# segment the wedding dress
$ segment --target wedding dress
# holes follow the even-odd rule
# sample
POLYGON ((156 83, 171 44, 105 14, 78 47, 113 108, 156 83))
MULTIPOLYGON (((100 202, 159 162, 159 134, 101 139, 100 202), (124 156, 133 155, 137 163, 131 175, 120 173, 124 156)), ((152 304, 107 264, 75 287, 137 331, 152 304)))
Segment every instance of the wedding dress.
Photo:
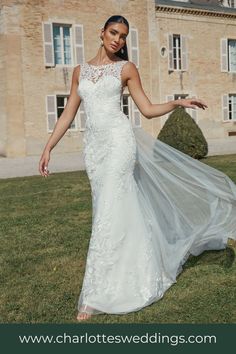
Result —
POLYGON ((107 313, 112 314, 121 314, 136 311, 162 298, 166 290, 176 282, 176 278, 190 254, 198 255, 205 250, 218 250, 226 247, 228 238, 236 239, 236 185, 227 175, 185 154, 153 137, 140 128, 134 128, 126 115, 122 112, 121 103, 123 91, 121 76, 122 69, 127 61, 122 60, 118 62, 97 66, 86 63, 81 65, 78 89, 78 94, 84 104, 87 119, 83 140, 83 149, 86 171, 91 185, 92 205, 92 228, 82 288, 78 302, 78 311, 93 314, 107 313))

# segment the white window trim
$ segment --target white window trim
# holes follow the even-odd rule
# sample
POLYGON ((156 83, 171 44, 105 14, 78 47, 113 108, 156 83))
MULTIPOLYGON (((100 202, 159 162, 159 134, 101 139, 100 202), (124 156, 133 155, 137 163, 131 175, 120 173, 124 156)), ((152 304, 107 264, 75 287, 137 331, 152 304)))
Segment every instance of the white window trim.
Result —
POLYGON ((189 70, 189 65, 187 36, 179 33, 168 33, 167 35, 168 49, 168 71, 185 72, 189 70), (178 36, 178 38, 176 41, 178 45, 177 51, 175 47, 176 59, 177 66, 178 67, 174 68, 174 37, 178 36), (179 65, 179 58, 181 62, 181 68, 179 65), (180 58, 179 55, 179 51, 178 49, 180 49, 180 58))
POLYGON ((228 38, 227 41, 227 53, 228 51, 227 55, 228 53, 229 63, 229 67, 228 69, 230 73, 236 73, 236 68, 235 70, 231 70, 231 59, 229 49, 229 40, 232 40, 236 42, 236 39, 228 38))
POLYGON ((179 66, 179 59, 181 60, 181 66, 182 68, 182 53, 181 54, 179 58, 179 54, 179 50, 176 50, 176 47, 175 49, 177 56, 176 58, 177 66, 178 67, 174 68, 174 37, 177 36, 178 36, 178 41, 177 39, 178 45, 177 49, 179 49, 180 48, 181 53, 182 51, 181 44, 181 35, 179 34, 173 34, 172 38, 173 42, 173 65, 174 71, 180 71, 183 69, 181 68, 179 66))
POLYGON ((226 94, 223 94, 222 97, 222 119, 223 123, 231 123, 235 124, 236 123, 236 119, 229 119, 229 101, 230 95, 236 96, 236 93, 230 94, 232 93, 228 94, 230 93, 226 94), (227 108, 224 104, 224 99, 227 95, 227 108), (224 116, 226 110, 227 114, 227 120, 224 120, 224 116))
POLYGON ((56 61, 54 45, 54 37, 53 40, 53 47, 54 57, 55 67, 62 68, 67 67, 69 68, 74 67, 74 62, 75 62, 74 58, 73 41, 73 37, 72 24, 67 22, 64 23, 56 21, 54 22, 52 22, 52 34, 53 32, 53 26, 56 25, 60 26, 60 35, 62 55, 63 60, 64 62, 64 55, 63 48, 64 50, 63 37, 63 32, 62 27, 64 26, 69 27, 70 37, 70 44, 71 60, 71 64, 57 64, 56 61))

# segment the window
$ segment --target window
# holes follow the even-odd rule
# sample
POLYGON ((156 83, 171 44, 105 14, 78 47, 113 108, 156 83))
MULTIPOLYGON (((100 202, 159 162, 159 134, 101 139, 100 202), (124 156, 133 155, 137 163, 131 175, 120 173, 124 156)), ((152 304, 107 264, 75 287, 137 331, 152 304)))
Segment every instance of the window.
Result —
POLYGON ((72 65, 72 56, 71 35, 71 26, 65 25, 61 25, 53 24, 53 40, 54 52, 55 64, 66 65, 72 65))
POLYGON ((84 63, 84 50, 83 29, 83 25, 81 24, 72 25, 68 24, 62 24, 47 22, 43 22, 42 26, 43 30, 44 57, 44 61, 45 67, 64 66, 72 66, 84 63))
MULTIPOLYGON (((193 98, 197 97, 195 95, 183 94, 172 94, 174 95, 170 95, 166 96, 166 102, 179 99, 189 98, 189 97, 193 98)), ((187 113, 191 116, 193 120, 197 123, 197 109, 188 108, 184 108, 187 113)), ((161 121, 162 125, 163 126, 166 120, 167 120, 169 116, 173 111, 172 111, 167 114, 161 117, 161 121)))
POLYGON ((236 72, 236 39, 228 39, 222 38, 221 41, 221 71, 224 72, 236 72))
POLYGON ((229 7, 234 8, 236 8, 236 0, 228 0, 229 6, 229 7))
POLYGON ((229 95, 229 120, 236 120, 236 95, 229 95))
MULTIPOLYGON (((48 132, 52 132, 57 121, 60 117, 65 107, 69 97, 69 95, 47 95, 46 98, 46 102, 47 122, 47 128, 48 132)), ((75 116, 75 118, 71 124, 68 129, 71 130, 77 130, 77 119, 75 116)))
MULTIPOLYGON (((184 108, 187 113, 188 113, 193 119, 197 124, 197 109, 188 108, 184 108)), ((174 96, 174 100, 178 99, 189 98, 193 98, 196 96, 192 95, 191 96, 188 94, 175 94, 174 96)))
POLYGON ((236 121, 236 94, 227 94, 222 96, 222 101, 223 117, 223 121, 236 121))
MULTIPOLYGON (((57 119, 59 119, 61 115, 62 114, 68 100, 69 96, 69 95, 65 96, 56 96, 57 106, 57 119)), ((73 119, 73 121, 69 127, 69 129, 74 130, 76 129, 75 119, 74 121, 73 119)))
POLYGON ((141 114, 138 108, 131 98, 129 94, 123 94, 122 105, 122 109, 123 111, 131 121, 133 126, 136 127, 141 127, 141 114))
POLYGON ((229 71, 233 71, 236 72, 236 40, 228 40, 228 44, 229 60, 229 71))
POLYGON ((188 96, 188 94, 174 94, 174 100, 187 98, 188 96))
POLYGON ((178 34, 169 34, 168 39, 169 37, 168 60, 168 67, 169 71, 177 70, 186 71, 188 68, 188 64, 187 45, 186 36, 178 34))
POLYGON ((129 102, 128 95, 124 94, 126 95, 123 95, 122 105, 122 109, 123 111, 127 116, 128 118, 129 116, 129 102))
POLYGON ((181 50, 180 39, 180 35, 173 35, 173 57, 174 69, 178 70, 181 69, 181 50))

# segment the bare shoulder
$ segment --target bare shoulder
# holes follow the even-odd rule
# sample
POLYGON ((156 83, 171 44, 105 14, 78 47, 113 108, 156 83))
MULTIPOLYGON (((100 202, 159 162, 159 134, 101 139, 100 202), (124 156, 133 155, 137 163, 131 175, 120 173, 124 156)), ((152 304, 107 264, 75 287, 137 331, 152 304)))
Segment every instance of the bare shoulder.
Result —
POLYGON ((133 62, 129 61, 128 61, 124 64, 123 69, 123 75, 124 79, 128 79, 134 77, 138 75, 138 70, 136 66, 133 62))
POLYGON ((81 69, 81 65, 80 64, 76 66, 75 65, 73 72, 73 73, 78 74, 79 74, 81 69))
POLYGON ((79 76, 80 74, 81 66, 80 64, 76 66, 75 66, 73 71, 73 75, 72 79, 78 82, 79 82, 79 76))

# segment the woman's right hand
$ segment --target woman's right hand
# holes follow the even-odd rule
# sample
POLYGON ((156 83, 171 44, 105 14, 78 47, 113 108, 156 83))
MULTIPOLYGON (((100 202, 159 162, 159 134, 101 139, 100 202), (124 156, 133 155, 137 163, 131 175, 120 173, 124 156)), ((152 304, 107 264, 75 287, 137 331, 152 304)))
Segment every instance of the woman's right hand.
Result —
POLYGON ((48 164, 50 159, 50 152, 49 150, 45 150, 42 155, 39 163, 39 171, 42 176, 47 177, 49 176, 48 164))

